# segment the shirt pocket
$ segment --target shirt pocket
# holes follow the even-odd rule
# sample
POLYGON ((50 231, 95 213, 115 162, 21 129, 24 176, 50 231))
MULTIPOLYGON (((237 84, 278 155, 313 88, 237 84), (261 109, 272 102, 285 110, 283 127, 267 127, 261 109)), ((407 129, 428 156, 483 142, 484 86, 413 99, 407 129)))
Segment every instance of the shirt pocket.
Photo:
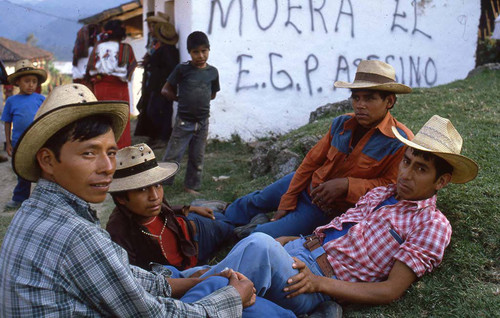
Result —
POLYGON ((373 263, 375 265, 380 268, 386 268, 392 260, 393 256, 398 252, 403 241, 402 236, 388 221, 384 220, 373 225, 369 221, 364 234, 366 244, 367 256, 373 263))

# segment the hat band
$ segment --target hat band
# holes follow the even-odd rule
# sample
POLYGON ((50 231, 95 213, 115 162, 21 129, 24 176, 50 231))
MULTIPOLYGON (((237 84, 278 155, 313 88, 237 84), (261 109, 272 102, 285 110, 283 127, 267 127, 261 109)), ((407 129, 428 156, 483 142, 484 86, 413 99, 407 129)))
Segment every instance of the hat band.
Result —
POLYGON ((357 72, 355 76, 354 82, 355 81, 366 81, 383 84, 388 83, 394 83, 395 81, 394 79, 381 75, 377 74, 361 72, 357 72))
POLYGON ((37 70, 35 68, 31 67, 23 67, 25 68, 21 68, 17 70, 16 71, 15 73, 27 71, 37 70))
POLYGON ((113 177, 115 179, 124 178, 141 173, 142 172, 152 169, 158 166, 156 159, 151 159, 153 160, 146 161, 140 164, 126 168, 122 169, 116 171, 113 177))

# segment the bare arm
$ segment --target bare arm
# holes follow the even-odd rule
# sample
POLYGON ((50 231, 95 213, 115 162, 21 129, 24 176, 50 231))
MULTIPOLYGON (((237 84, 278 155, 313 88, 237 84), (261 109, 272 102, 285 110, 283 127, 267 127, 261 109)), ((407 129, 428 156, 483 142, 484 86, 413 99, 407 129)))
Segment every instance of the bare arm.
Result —
POLYGON ((6 141, 6 150, 9 156, 12 156, 13 148, 12 149, 11 138, 11 133, 12 123, 10 122, 4 122, 5 135, 6 141))
POLYGON ((161 94, 170 100, 174 101, 178 101, 177 90, 176 88, 167 81, 164 85, 161 91, 161 94))
POLYGON ((295 261, 293 267, 298 269, 299 273, 288 280, 288 285, 284 290, 285 292, 292 291, 287 297, 293 297, 303 293, 307 293, 318 292, 326 294, 341 301, 346 301, 354 303, 379 304, 387 304, 399 298, 417 278, 417 277, 410 268, 400 261, 396 261, 388 276, 387 280, 380 282, 347 282, 316 275, 312 274, 305 264, 294 257, 295 261))
POLYGON ((204 279, 196 278, 167 278, 167 280, 171 287, 172 291, 172 297, 178 299, 182 297, 187 291, 202 281, 204 279))

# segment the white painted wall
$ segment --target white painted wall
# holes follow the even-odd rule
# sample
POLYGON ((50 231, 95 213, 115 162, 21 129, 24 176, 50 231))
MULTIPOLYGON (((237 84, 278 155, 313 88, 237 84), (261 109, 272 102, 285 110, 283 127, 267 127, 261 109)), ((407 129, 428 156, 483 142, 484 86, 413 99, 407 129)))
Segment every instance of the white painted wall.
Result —
MULTIPOLYGON (((221 90, 211 105, 210 138, 228 138, 234 133, 247 140, 268 134, 268 132, 282 133, 307 123, 310 112, 319 106, 346 98, 349 94, 349 90, 333 89, 333 82, 337 80, 352 81, 359 59, 380 59, 394 65, 399 81, 413 87, 427 87, 441 84, 464 78, 473 67, 481 2, 465 0, 425 0, 417 1, 403 0, 356 1, 352 0, 216 0, 207 1, 196 0, 175 0, 175 14, 176 28, 180 36, 179 46, 182 62, 189 59, 185 40, 190 32, 197 30, 207 33, 212 44, 209 63, 217 67, 220 74, 221 90)), ((155 8, 163 7, 164 0, 155 0, 155 8)))

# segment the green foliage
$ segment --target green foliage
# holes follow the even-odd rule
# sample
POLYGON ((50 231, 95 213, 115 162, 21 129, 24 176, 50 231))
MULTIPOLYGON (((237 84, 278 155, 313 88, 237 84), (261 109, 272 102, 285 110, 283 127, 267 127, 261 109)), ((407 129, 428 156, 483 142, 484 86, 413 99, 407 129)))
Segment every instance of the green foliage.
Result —
MULTIPOLYGON (((500 186, 500 115, 500 72, 486 71, 474 77, 429 89, 415 89, 412 94, 399 96, 398 101, 391 113, 415 132, 434 114, 449 118, 464 138, 462 153, 478 162, 480 169, 478 177, 467 185, 451 185, 439 192, 438 206, 451 222, 453 229, 452 241, 446 251, 443 263, 432 273, 426 275, 412 286, 399 301, 383 306, 372 306, 348 305, 344 307, 344 316, 349 317, 500 317, 500 204, 499 200, 500 186)), ((251 149, 236 136, 229 142, 211 141, 207 147, 203 175, 202 198, 224 200, 230 202, 238 197, 263 187, 273 181, 270 176, 253 179, 249 172, 251 156, 251 149), (211 177, 230 176, 229 179, 216 181, 211 177)), ((183 191, 185 159, 173 186, 165 187, 167 200, 172 204, 185 204, 197 198, 183 191)), ((280 137, 295 141, 307 135, 325 135, 332 119, 328 116, 280 137)), ((5 233, 6 217, 0 217, 0 237, 5 233)), ((109 209, 100 217, 104 225, 113 207, 109 203, 109 209)))
POLYGON ((483 39, 478 39, 478 43, 476 53, 476 67, 487 63, 500 63, 500 40, 496 40, 489 38, 483 39))

